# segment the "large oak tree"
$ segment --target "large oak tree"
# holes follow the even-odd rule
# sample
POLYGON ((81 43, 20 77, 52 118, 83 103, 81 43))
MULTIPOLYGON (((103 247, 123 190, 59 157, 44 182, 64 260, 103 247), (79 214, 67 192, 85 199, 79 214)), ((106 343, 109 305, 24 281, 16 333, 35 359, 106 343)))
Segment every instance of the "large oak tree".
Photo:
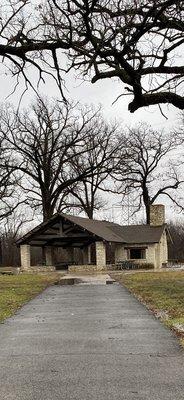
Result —
POLYGON ((83 178, 75 184, 71 186, 70 193, 75 200, 75 207, 86 214, 91 220, 94 216, 94 212, 103 208, 107 201, 102 194, 109 179, 109 175, 117 166, 119 162, 117 155, 119 144, 116 138, 118 131, 118 126, 115 124, 106 124, 102 118, 98 123, 98 135, 94 135, 93 131, 89 132, 88 136, 84 140, 86 151, 75 158, 75 164, 72 164, 72 168, 74 168, 83 175, 83 178), (82 174, 86 169, 90 169, 91 173, 89 177, 82 174), (93 169, 96 164, 97 168, 93 169))
POLYGON ((98 137, 102 136, 102 129, 106 128, 99 110, 94 110, 89 107, 82 108, 57 101, 49 102, 46 100, 39 98, 32 106, 29 110, 21 111, 16 112, 9 107, 1 112, 0 129, 6 141, 6 145, 13 154, 17 162, 10 166, 15 168, 22 173, 22 179, 21 186, 26 194, 27 203, 35 209, 42 210, 43 219, 46 220, 52 216, 54 212, 63 210, 66 205, 65 201, 72 188, 77 184, 93 177, 97 174, 107 174, 112 171, 112 163, 110 162, 111 152, 103 150, 103 143, 101 143, 101 149, 103 153, 103 157, 99 157, 92 163, 83 161, 90 159, 90 153, 95 151, 99 144, 98 137))
POLYGON ((8 0, 2 0, 0 26, 0 55, 2 60, 18 80, 22 74, 27 86, 31 85, 35 87, 26 68, 31 65, 38 73, 38 80, 44 79, 44 72, 53 76, 63 94, 62 72, 75 68, 94 83, 98 80, 117 77, 122 85, 122 94, 130 94, 129 111, 133 112, 142 107, 156 104, 169 103, 180 109, 184 109, 184 98, 182 88, 184 69, 182 57, 184 41, 184 12, 183 1, 161 0, 151 0, 47 0, 38 2, 25 0, 20 1, 8 0), (66 54, 68 61, 67 68, 63 61, 62 53, 66 54))
POLYGON ((122 132, 120 137, 119 152, 120 161, 116 170, 115 177, 115 181, 117 192, 123 194, 123 202, 127 196, 133 195, 134 201, 134 212, 139 211, 144 205, 146 213, 146 223, 150 224, 150 205, 154 203, 164 196, 170 200, 180 211, 184 209, 183 200, 183 196, 181 197, 180 191, 183 187, 184 182, 183 177, 182 165, 183 159, 183 147, 181 138, 172 133, 166 135, 164 132, 156 131, 146 124, 141 124, 137 127, 128 129, 127 132, 122 132))

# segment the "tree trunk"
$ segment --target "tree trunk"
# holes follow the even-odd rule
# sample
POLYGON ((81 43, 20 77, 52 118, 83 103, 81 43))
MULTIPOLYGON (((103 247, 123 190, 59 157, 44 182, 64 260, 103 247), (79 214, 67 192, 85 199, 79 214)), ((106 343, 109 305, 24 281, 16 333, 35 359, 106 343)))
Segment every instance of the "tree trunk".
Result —
POLYGON ((143 184, 142 189, 143 200, 145 208, 146 214, 146 224, 150 224, 150 207, 151 201, 150 203, 150 198, 146 184, 143 184))
POLYGON ((93 209, 90 208, 86 210, 86 212, 88 216, 89 219, 93 219, 93 209))
POLYGON ((146 224, 150 224, 150 203, 146 204, 145 203, 146 213, 146 224))
POLYGON ((43 216, 43 221, 47 221, 48 220, 53 216, 54 212, 54 210, 50 201, 46 201, 44 198, 42 205, 43 204, 42 208, 43 216))

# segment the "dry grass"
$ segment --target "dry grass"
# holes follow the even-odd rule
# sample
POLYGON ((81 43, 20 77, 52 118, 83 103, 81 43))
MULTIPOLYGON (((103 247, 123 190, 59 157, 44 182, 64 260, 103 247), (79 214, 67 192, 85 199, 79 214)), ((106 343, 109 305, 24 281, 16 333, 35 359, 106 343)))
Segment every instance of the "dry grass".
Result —
POLYGON ((180 336, 182 344, 184 345, 184 271, 169 271, 167 272, 145 272, 127 273, 123 272, 119 273, 112 273, 111 276, 124 285, 132 292, 158 316, 159 316, 164 323, 172 329, 180 336))
POLYGON ((57 281, 59 276, 62 276, 55 273, 46 274, 31 274, 9 275, 0 275, 0 322, 15 313, 17 309, 30 300, 47 287, 57 281))

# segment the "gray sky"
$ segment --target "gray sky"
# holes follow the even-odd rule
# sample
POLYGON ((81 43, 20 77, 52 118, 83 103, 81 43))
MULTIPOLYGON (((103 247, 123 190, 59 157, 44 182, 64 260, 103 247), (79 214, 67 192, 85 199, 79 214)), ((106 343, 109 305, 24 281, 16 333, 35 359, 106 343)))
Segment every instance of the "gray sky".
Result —
MULTIPOLYGON (((75 76, 71 71, 70 74, 65 76, 66 86, 67 90, 65 92, 71 99, 82 102, 84 104, 91 104, 97 105, 101 104, 105 118, 109 119, 115 119, 125 125, 134 125, 140 121, 144 121, 151 124, 156 129, 163 128, 168 130, 176 125, 179 111, 174 106, 168 105, 162 105, 162 110, 168 119, 166 120, 160 111, 158 106, 152 106, 138 109, 135 113, 131 114, 128 110, 128 104, 131 100, 131 96, 122 96, 113 104, 112 104, 124 91, 122 83, 117 79, 109 79, 98 81, 94 84, 88 81, 83 81, 75 76)), ((0 97, 0 101, 4 102, 7 96, 10 94, 14 87, 15 82, 11 75, 5 75, 4 71, 1 67, 0 72, 0 80, 1 86, 0 97)), ((57 97, 59 94, 55 83, 53 79, 46 77, 46 85, 40 84, 40 92, 45 94, 49 97, 57 97)), ((23 79, 15 93, 10 96, 8 100, 16 105, 19 98, 23 90, 23 79)), ((27 106, 35 95, 32 89, 29 89, 22 101, 22 106, 27 106)), ((32 71, 30 75, 32 82, 37 83, 35 71, 32 71)))

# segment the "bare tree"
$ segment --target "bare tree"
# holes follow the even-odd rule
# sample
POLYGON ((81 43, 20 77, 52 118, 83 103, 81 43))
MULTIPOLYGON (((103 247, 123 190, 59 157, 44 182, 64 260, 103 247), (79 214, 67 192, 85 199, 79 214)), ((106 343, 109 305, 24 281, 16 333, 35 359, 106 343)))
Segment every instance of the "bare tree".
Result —
POLYGON ((100 119, 98 125, 99 134, 95 136, 93 132, 89 132, 88 136, 84 140, 84 145, 87 151, 74 159, 74 162, 71 167, 80 172, 80 174, 85 176, 81 181, 71 187, 70 192, 77 201, 75 205, 79 210, 84 211, 89 218, 92 220, 95 210, 100 210, 106 203, 106 201, 100 193, 100 189, 105 191, 105 183, 109 177, 110 172, 113 171, 117 164, 118 160, 116 156, 117 150, 117 143, 116 136, 118 127, 115 125, 111 125, 105 124, 103 119, 100 119), (83 173, 88 168, 92 171, 91 176, 86 177, 83 173), (92 169, 96 164, 98 169, 92 169))
POLYGON ((0 138, 0 221, 5 218, 9 217, 17 208, 21 203, 19 195, 18 185, 20 177, 17 171, 16 162, 12 167, 12 163, 14 162, 12 153, 7 147, 3 135, 1 135, 0 138))
POLYGON ((183 246, 184 238, 184 225, 182 221, 170 221, 168 225, 168 227, 170 235, 170 240, 168 241, 169 259, 170 260, 174 262, 182 262, 183 264, 184 256, 184 250, 183 246))
POLYGON ((48 0, 37 3, 32 0, 17 1, 9 0, 3 0, 1 8, 0 55, 2 60, 19 81, 19 75, 23 75, 27 86, 35 87, 25 66, 32 66, 38 73, 38 80, 44 80, 44 73, 51 74, 57 82, 61 93, 63 89, 62 72, 67 72, 74 68, 84 75, 90 77, 93 83, 102 79, 117 77, 124 87, 122 95, 127 94, 134 98, 129 102, 129 111, 133 112, 142 107, 155 104, 170 103, 179 109, 184 109, 184 98, 182 92, 182 87, 184 72, 184 67, 180 61, 184 42, 183 1, 165 0, 158 1, 136 0, 75 0, 48 0), (62 54, 66 55, 68 61, 63 60, 62 54))
POLYGON ((120 138, 120 144, 121 148, 120 153, 120 164, 117 171, 116 180, 117 192, 122 193, 124 198, 130 194, 134 194, 134 203, 137 199, 138 205, 134 204, 136 212, 140 209, 143 203, 146 211, 146 222, 150 223, 150 205, 154 203, 161 195, 167 196, 178 208, 183 208, 183 204, 178 194, 179 188, 184 181, 181 177, 180 165, 181 161, 177 161, 175 150, 180 148, 181 142, 174 134, 167 135, 153 130, 145 124, 141 124, 138 128, 129 129, 127 134, 123 134, 120 138))
POLYGON ((16 240, 23 234, 23 225, 25 228, 25 224, 32 221, 31 215, 29 218, 27 210, 23 210, 23 206, 19 209, 17 209, 8 216, 4 218, 0 225, 0 263, 4 266, 16 266, 20 265, 20 252, 16 244, 16 240))
POLYGON ((22 179, 21 186, 26 193, 27 203, 32 207, 42 211, 44 220, 50 218, 55 211, 61 211, 65 205, 64 201, 66 197, 70 192, 70 188, 77 183, 89 178, 103 166, 103 173, 107 173, 110 168, 109 161, 109 153, 104 154, 103 159, 96 159, 96 163, 83 163, 82 155, 91 153, 98 144, 98 140, 88 143, 88 138, 92 136, 97 137, 101 129, 101 118, 99 110, 95 111, 88 107, 81 109, 71 105, 55 101, 50 104, 45 100, 39 98, 29 111, 15 113, 8 110, 2 113, 1 118, 0 129, 6 138, 7 146, 10 150, 14 152, 17 159, 16 164, 19 171, 22 172, 22 179))

